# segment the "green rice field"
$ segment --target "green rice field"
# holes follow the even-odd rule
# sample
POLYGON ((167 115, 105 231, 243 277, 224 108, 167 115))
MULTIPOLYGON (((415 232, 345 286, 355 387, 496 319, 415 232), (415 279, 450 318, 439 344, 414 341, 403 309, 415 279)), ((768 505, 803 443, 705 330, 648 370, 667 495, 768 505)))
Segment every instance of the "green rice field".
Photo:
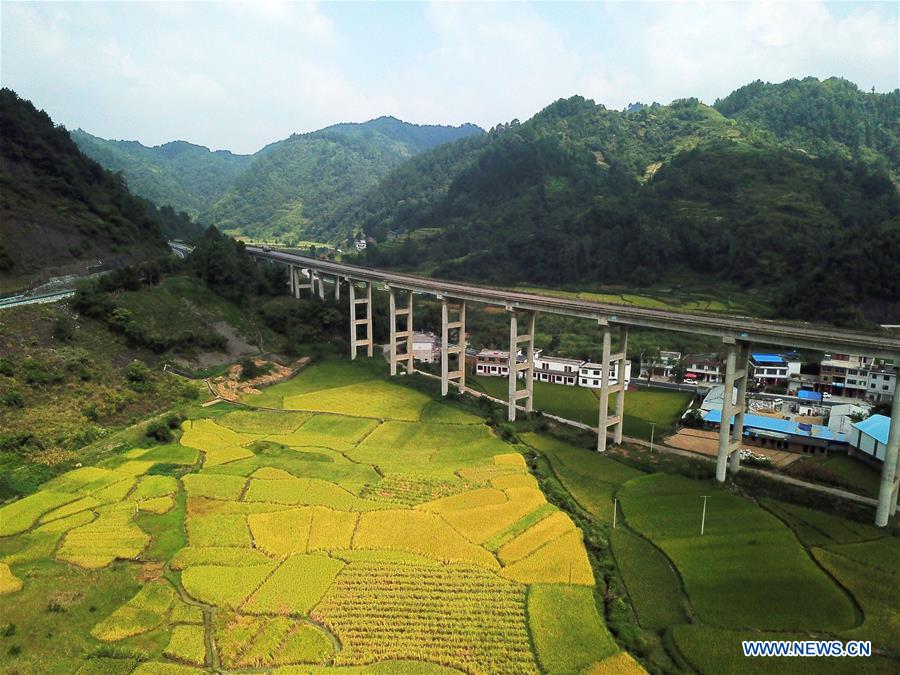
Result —
POLYGON ((180 673, 254 669, 269 672, 312 672, 318 668, 352 672, 416 673, 573 672, 597 666, 620 654, 594 593, 595 577, 578 528, 546 500, 515 447, 500 440, 476 415, 374 375, 371 365, 323 362, 257 396, 272 411, 232 406, 196 409, 183 424, 176 443, 128 450, 103 464, 64 473, 34 495, 0 508, 0 648, 4 673, 180 673))

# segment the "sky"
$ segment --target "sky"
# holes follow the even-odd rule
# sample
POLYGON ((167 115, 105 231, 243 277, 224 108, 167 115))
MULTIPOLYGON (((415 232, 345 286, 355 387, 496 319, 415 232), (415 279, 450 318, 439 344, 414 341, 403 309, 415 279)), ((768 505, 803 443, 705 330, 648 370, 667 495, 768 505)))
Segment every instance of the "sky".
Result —
POLYGON ((866 90, 887 91, 900 87, 900 3, 641 3, 442 3, 118 2, 26 3, 2 1, 0 5, 0 82, 47 111, 56 122, 108 138, 138 140, 150 146, 178 139, 241 153, 254 152, 272 141, 332 124, 389 115, 420 124, 476 123, 485 128, 514 119, 525 120, 555 100, 577 94, 619 110, 632 101, 665 103, 690 95, 709 103, 756 79, 777 82, 793 77, 845 77, 866 90))

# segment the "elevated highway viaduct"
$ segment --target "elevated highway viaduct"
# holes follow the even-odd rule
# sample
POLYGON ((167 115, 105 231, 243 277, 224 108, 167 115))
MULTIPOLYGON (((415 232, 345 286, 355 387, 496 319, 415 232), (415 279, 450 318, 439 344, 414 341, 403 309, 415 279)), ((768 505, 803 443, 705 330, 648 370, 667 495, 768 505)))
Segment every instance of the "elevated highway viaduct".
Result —
MULTIPOLYGON (((442 392, 446 395, 452 385, 465 392, 465 331, 467 303, 475 303, 505 308, 510 317, 510 345, 508 418, 514 421, 518 407, 533 410, 534 331, 537 314, 557 314, 589 320, 598 324, 602 349, 598 419, 598 451, 605 451, 610 430, 614 444, 622 441, 625 386, 623 377, 613 381, 612 372, 623 373, 629 327, 660 329, 713 337, 722 341, 726 355, 725 392, 737 387, 736 401, 725 396, 722 419, 734 422, 721 424, 716 479, 724 482, 728 471, 739 471, 751 345, 840 353, 863 354, 900 363, 900 338, 885 332, 879 333, 843 330, 830 326, 644 308, 495 288, 340 263, 284 252, 248 246, 246 251, 257 260, 286 265, 291 293, 298 298, 304 289, 325 299, 325 283, 333 285, 334 298, 340 299, 341 288, 345 285, 350 295, 351 357, 355 359, 361 347, 373 356, 372 288, 389 292, 390 360, 392 376, 401 368, 413 373, 413 294, 429 294, 442 302, 442 392), (609 414, 609 396, 615 396, 614 414, 609 414), (525 360, 519 364, 514 356, 521 348, 525 360), (611 351, 615 332, 617 352, 611 351)), ((896 511, 898 499, 898 446, 900 442, 900 391, 893 399, 890 430, 884 458, 875 524, 884 526, 896 511)))

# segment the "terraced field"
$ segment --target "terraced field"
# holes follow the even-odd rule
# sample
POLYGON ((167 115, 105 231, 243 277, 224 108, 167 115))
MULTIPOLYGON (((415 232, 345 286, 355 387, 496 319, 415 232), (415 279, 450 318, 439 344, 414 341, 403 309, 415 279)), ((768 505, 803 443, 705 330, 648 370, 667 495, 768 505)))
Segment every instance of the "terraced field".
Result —
POLYGON ((265 669, 271 672, 309 672, 319 667, 369 673, 493 673, 572 672, 615 665, 619 649, 606 630, 582 533, 569 518, 547 502, 521 456, 472 415, 407 388, 371 377, 371 369, 337 366, 330 388, 327 362, 261 394, 266 404, 286 411, 204 408, 184 422, 177 444, 125 450, 102 466, 80 468, 58 477, 34 495, 0 509, 0 613, 2 671, 64 673, 184 673, 234 669, 265 669))

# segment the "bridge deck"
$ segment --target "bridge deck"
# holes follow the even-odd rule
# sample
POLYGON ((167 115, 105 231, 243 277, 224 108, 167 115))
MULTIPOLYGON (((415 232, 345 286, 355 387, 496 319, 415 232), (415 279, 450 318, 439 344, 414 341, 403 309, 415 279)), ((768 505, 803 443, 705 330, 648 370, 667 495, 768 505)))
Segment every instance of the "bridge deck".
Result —
POLYGON ((300 255, 247 247, 248 252, 257 257, 311 269, 356 281, 382 284, 429 294, 517 309, 559 314, 612 323, 721 337, 727 341, 737 341, 802 349, 856 353, 894 359, 900 358, 900 339, 886 332, 867 332, 843 330, 831 326, 646 308, 570 298, 564 298, 425 277, 322 260, 300 255))

